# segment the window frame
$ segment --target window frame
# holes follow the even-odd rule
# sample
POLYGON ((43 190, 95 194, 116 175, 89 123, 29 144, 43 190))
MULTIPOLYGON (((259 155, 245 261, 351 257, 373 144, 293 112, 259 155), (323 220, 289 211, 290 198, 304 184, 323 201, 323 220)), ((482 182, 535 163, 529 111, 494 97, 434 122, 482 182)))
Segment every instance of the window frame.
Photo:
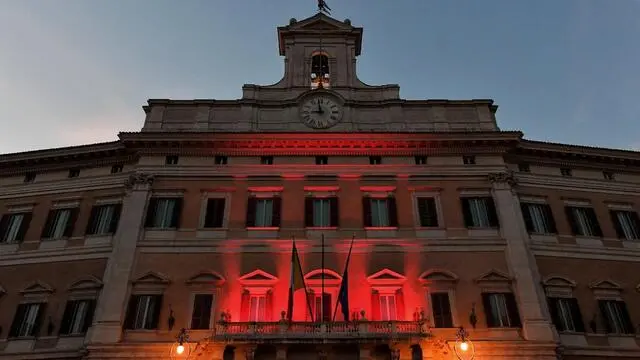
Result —
POLYGON ((230 210, 231 193, 224 191, 203 191, 201 195, 200 214, 198 224, 199 230, 207 230, 211 231, 220 230, 224 230, 228 229, 229 214, 230 210), (206 227, 206 223, 208 203, 210 199, 224 199, 224 206, 222 222, 220 227, 206 227))
POLYGON ((0 225, 0 246, 11 245, 15 245, 24 241, 31 226, 31 222, 33 217, 33 205, 25 205, 21 206, 10 206, 5 214, 0 214, 0 224, 6 220, 6 227, 4 230, 0 225), (15 233, 15 238, 11 241, 5 241, 5 239, 10 233, 9 220, 12 216, 23 215, 21 222, 20 220, 20 225, 15 233), (8 216, 8 219, 4 219, 8 216))
POLYGON ((565 217, 572 235, 576 237, 601 239, 603 236, 600 219, 599 218, 592 203, 585 201, 564 201, 564 207, 565 217), (583 233, 579 233, 579 223, 575 221, 573 208, 586 210, 585 216, 588 216, 591 212, 596 222, 592 224, 593 228, 590 229, 593 234, 589 235, 583 233))
POLYGON ((636 242, 640 241, 640 214, 634 209, 632 205, 628 204, 618 204, 612 203, 607 205, 607 207, 610 215, 610 219, 616 233, 616 238, 622 241, 636 242), (629 224, 633 229, 639 236, 636 238, 628 238, 627 235, 622 226, 618 221, 619 219, 616 214, 620 212, 625 212, 630 214, 631 222, 633 224, 629 224))
POLYGON ((432 294, 437 293, 446 293, 448 296, 450 311, 452 327, 458 327, 459 323, 456 302, 456 293, 457 285, 459 281, 459 277, 455 274, 449 271, 442 269, 431 269, 426 271, 419 276, 419 280, 424 290, 426 307, 426 315, 432 327, 436 328, 435 319, 433 313, 432 294))
POLYGON ((420 229, 440 229, 445 228, 443 212, 442 208, 440 192, 436 192, 414 191, 412 194, 413 211, 414 227, 420 229), (419 199, 423 198, 433 198, 435 205, 437 226, 432 226, 426 227, 422 226, 419 203, 419 199))
POLYGON ((182 212, 184 205, 184 195, 181 193, 165 193, 159 192, 157 193, 152 193, 148 200, 146 212, 145 211, 144 227, 146 231, 175 231, 179 229, 181 225, 182 212), (156 221, 155 216, 158 200, 175 200, 177 205, 171 215, 172 219, 170 225, 166 227, 158 227, 154 226, 156 221), (148 219, 149 215, 154 215, 153 216, 153 221, 148 219), (151 213, 152 206, 155 207, 152 214, 151 213), (174 217, 177 219, 174 224, 174 217), (177 211, 178 215, 175 215, 175 211, 177 211))
POLYGON ((78 216, 81 209, 80 206, 80 201, 59 201, 54 203, 52 207, 49 210, 43 226, 40 238, 41 241, 51 241, 66 240, 73 237, 73 233, 76 231, 78 216), (61 237, 56 237, 44 236, 47 235, 51 235, 49 229, 50 219, 49 219, 54 211, 59 211, 62 210, 69 210, 70 214, 61 237))

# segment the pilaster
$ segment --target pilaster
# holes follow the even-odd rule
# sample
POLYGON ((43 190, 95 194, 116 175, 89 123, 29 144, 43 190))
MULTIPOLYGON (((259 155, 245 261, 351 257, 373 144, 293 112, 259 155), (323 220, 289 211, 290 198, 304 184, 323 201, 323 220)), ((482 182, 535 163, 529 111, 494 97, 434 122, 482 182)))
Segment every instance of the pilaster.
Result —
POLYGON ((154 176, 145 174, 132 174, 126 183, 127 193, 124 199, 119 225, 113 240, 113 249, 106 268, 103 280, 104 286, 99 299, 93 324, 88 337, 90 343, 99 344, 117 343, 121 340, 123 315, 128 291, 129 279, 135 257, 137 242, 141 234, 147 202, 154 176))
POLYGON ((507 242, 506 252, 508 265, 511 273, 515 279, 513 289, 518 302, 523 328, 523 335, 526 340, 555 342, 557 336, 549 320, 549 315, 545 303, 545 298, 540 285, 540 277, 535 259, 528 245, 529 239, 522 215, 519 201, 514 191, 516 180, 510 172, 489 174, 489 179, 492 184, 492 192, 500 222, 501 235, 507 242))

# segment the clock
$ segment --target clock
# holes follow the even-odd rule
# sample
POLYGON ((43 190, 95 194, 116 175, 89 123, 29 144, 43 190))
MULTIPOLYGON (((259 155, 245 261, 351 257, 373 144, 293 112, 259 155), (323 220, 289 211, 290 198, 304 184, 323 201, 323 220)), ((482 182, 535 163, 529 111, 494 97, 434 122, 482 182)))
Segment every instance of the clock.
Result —
POLYGON ((327 129, 339 122, 342 116, 342 108, 337 100, 332 96, 325 94, 318 94, 308 98, 301 104, 300 111, 301 121, 307 126, 316 129, 327 129))

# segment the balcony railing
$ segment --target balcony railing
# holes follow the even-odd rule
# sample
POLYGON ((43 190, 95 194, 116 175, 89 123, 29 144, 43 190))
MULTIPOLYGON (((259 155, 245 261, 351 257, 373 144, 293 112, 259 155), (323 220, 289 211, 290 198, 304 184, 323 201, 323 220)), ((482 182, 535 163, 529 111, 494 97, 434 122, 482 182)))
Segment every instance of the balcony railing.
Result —
POLYGON ((215 325, 214 339, 221 341, 284 341, 288 340, 297 341, 302 341, 353 340, 357 339, 368 340, 388 340, 430 336, 428 328, 424 321, 367 321, 345 322, 329 322, 325 323, 313 322, 291 322, 282 321, 278 322, 220 322, 215 325))

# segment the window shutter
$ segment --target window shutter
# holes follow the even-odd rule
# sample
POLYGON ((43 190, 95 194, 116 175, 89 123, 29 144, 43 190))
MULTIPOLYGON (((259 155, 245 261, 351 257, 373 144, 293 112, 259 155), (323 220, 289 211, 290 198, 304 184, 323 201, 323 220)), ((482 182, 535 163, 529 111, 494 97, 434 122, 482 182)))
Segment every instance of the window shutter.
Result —
POLYGON ((19 304, 16 310, 12 324, 8 335, 10 338, 19 336, 19 330, 25 317, 26 312, 29 306, 29 304, 19 304))
POLYGON ((482 295, 482 299, 487 325, 488 328, 496 327, 497 325, 494 320, 494 315, 491 310, 490 300, 490 296, 493 294, 487 293, 483 293, 482 295))
POLYGON ((396 320, 403 321, 405 320, 406 316, 404 298, 403 290, 399 289, 395 294, 396 310, 396 320))
POLYGON ((98 213, 101 206, 93 206, 91 209, 90 214, 85 231, 86 236, 87 235, 91 235, 95 234, 98 218, 98 213))
POLYGON ((213 298, 213 294, 195 294, 194 299, 193 310, 191 324, 191 329, 209 329, 210 322, 211 318, 211 311, 213 298))
POLYGON ((607 306, 606 307, 607 301, 605 300, 599 300, 598 302, 599 308, 602 316, 604 327, 605 325, 606 333, 611 333, 612 331, 612 325, 609 318, 608 313, 606 310, 607 306))
POLYGON ((257 203, 257 199, 253 197, 249 197, 251 198, 248 198, 247 206, 246 219, 246 227, 254 227, 255 225, 256 207, 257 203))
POLYGON ((397 227, 398 225, 398 218, 396 200, 394 197, 390 196, 387 199, 387 203, 389 214, 389 226, 393 227, 397 227))
POLYGON ((176 198, 174 199, 175 203, 174 210, 172 215, 171 226, 172 228, 176 228, 176 229, 180 228, 181 218, 182 209, 183 205, 183 199, 181 198, 176 198))
POLYGON ((596 237, 602 237, 603 235, 602 231, 599 224, 595 211, 593 208, 587 208, 586 210, 588 218, 592 224, 594 233, 596 237))
POLYGON ((420 221, 420 227, 438 227, 437 211, 434 198, 417 198, 418 206, 418 210, 420 221))
POLYGON ((109 226, 109 233, 114 234, 116 233, 122 209, 122 204, 119 203, 114 205, 113 213, 109 226))
POLYGON ((332 197, 329 199, 330 209, 330 226, 333 227, 339 227, 339 201, 338 197, 332 197))
POLYGON ((461 198, 461 204, 463 215, 463 216, 465 227, 469 228, 474 227, 474 225, 470 207, 469 200, 468 198, 461 198))
POLYGON ((60 325, 59 334, 65 335, 70 333, 71 329, 71 323, 78 301, 67 301, 63 315, 60 325))
POLYGON ((65 237, 72 237, 75 226, 75 224, 77 220, 79 212, 79 208, 72 208, 74 209, 70 209, 70 216, 66 224, 64 234, 65 237))
POLYGON ((155 295, 153 296, 152 297, 152 301, 154 305, 154 313, 149 325, 151 326, 146 329, 158 329, 159 325, 159 321, 162 308, 162 304, 163 296, 161 295, 155 295))
POLYGON ((92 299, 91 300, 87 300, 87 310, 84 321, 83 328, 83 333, 86 333, 89 328, 91 327, 95 310, 96 302, 96 300, 92 299))
POLYGON ((305 197, 305 210, 304 208, 305 214, 304 212, 305 218, 305 227, 313 227, 314 225, 314 220, 313 222, 314 215, 313 206, 314 198, 310 197, 305 197))
POLYGON ((279 197, 275 197, 273 198, 272 219, 272 226, 275 227, 280 227, 281 223, 281 198, 279 197))
POLYGON ((520 205, 524 222, 528 233, 532 233, 534 230, 533 224, 529 207, 530 206, 526 203, 521 203, 520 205))
POLYGON ((559 300, 558 298, 548 297, 547 300, 548 307, 550 315, 552 322, 558 331, 561 331, 565 330, 558 314, 558 304, 559 300))
POLYGON ((219 228, 223 227, 224 213, 226 199, 222 198, 211 198, 207 200, 204 227, 207 228, 219 228))
POLYGON ((372 291, 371 300, 371 315, 369 320, 374 321, 380 321, 381 317, 380 308, 380 296, 378 292, 379 291, 374 290, 372 291))
POLYGON ((618 211, 612 210, 610 210, 610 215, 612 223, 613 224, 618 238, 620 239, 624 239, 625 235, 617 216, 618 211))
POLYGON ((46 303, 40 303, 38 309, 38 314, 37 314, 35 322, 31 332, 28 336, 33 336, 38 337, 40 334, 40 329, 44 320, 44 316, 46 311, 47 305, 46 303))
POLYGON ((0 219, 0 242, 4 242, 5 236, 7 232, 9 221, 11 214, 4 214, 0 219))
POLYGON ((504 293, 508 314, 510 322, 510 327, 521 327, 521 322, 519 313, 516 300, 513 293, 504 293))
POLYGON ((216 202, 216 208, 215 213, 216 215, 214 224, 216 228, 217 227, 220 228, 224 226, 224 219, 226 203, 226 198, 218 198, 216 202))
POLYGON ((550 205, 549 204, 545 204, 544 206, 543 204, 543 209, 547 222, 548 220, 549 227, 549 231, 552 233, 557 233, 557 229, 555 219, 550 205))
POLYGON ((574 217, 573 208, 569 206, 566 206, 565 209, 566 216, 571 228, 573 236, 574 235, 579 235, 580 231, 580 230, 576 222, 574 217))
POLYGON ((56 216, 58 210, 50 210, 48 214, 47 219, 43 228, 42 235, 41 233, 41 238, 49 238, 52 230, 53 222, 56 216))
POLYGON ((571 316, 574 323, 576 332, 585 332, 585 328, 580 308, 578 302, 579 301, 575 298, 568 299, 571 309, 571 316))
POLYGON ((364 227, 371 227, 372 225, 372 220, 371 205, 370 198, 366 196, 362 198, 363 216, 364 227))
POLYGON ((147 212, 145 220, 145 227, 151 228, 154 226, 155 218, 155 214, 157 206, 157 198, 151 198, 148 205, 147 210, 147 212))
POLYGON ((500 226, 498 218, 494 200, 492 197, 487 197, 486 200, 488 212, 488 219, 491 227, 498 227, 500 226))
POLYGON ((273 316, 273 291, 269 290, 266 295, 265 300, 265 317, 264 321, 269 322, 274 321, 273 316))
POLYGON ((249 320, 251 307, 250 300, 250 294, 248 290, 244 290, 241 296, 241 321, 245 322, 249 320))
POLYGON ((127 308, 127 311, 124 323, 123 325, 124 329, 133 329, 136 315, 137 306, 139 298, 139 296, 135 295, 131 295, 129 301, 127 308))
POLYGON ((640 217, 637 212, 633 212, 629 215, 631 215, 631 220, 633 224, 633 225, 636 229, 640 230, 640 217))
POLYGON ((619 307, 622 319, 622 323, 625 334, 634 334, 635 330, 630 318, 626 304, 624 301, 616 301, 616 302, 619 307))
MULTIPOLYGON (((29 228, 31 220, 32 220, 32 213, 25 213, 18 233, 16 237, 16 241, 21 242, 23 241, 29 228)), ((3 233, 1 232, 0 232, 1 235, 3 233)))
POLYGON ((452 328, 453 326, 450 301, 448 293, 431 293, 432 310, 435 327, 440 328, 452 328))

